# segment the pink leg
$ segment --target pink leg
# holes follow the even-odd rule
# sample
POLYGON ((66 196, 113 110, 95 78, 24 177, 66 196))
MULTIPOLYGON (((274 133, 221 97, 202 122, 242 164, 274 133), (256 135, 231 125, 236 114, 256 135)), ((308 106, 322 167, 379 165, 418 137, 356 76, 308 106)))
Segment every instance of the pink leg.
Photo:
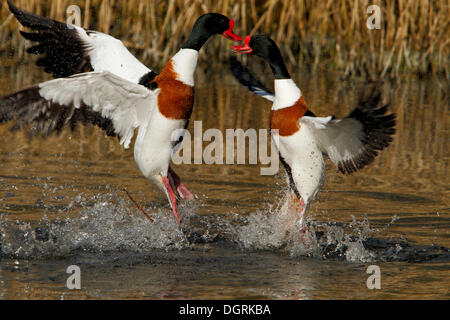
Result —
POLYGON ((194 196, 181 181, 180 177, 177 175, 171 167, 169 167, 168 172, 172 179, 175 187, 178 193, 179 193, 181 197, 187 200, 192 200, 195 198, 194 196))
POLYGON ((307 238, 307 234, 308 230, 307 226, 304 225, 305 203, 302 197, 300 199, 293 195, 290 195, 289 202, 291 210, 292 210, 298 214, 298 221, 300 222, 301 232, 301 238, 302 242, 306 242, 307 238))
POLYGON ((162 177, 162 180, 164 184, 168 194, 169 199, 172 209, 173 214, 177 222, 180 223, 181 220, 178 213, 177 203, 176 196, 172 188, 168 177, 162 177))
POLYGON ((299 220, 302 222, 303 222, 303 218, 305 205, 303 198, 300 198, 300 199, 295 196, 291 194, 289 197, 290 202, 289 204, 291 209, 295 211, 296 211, 299 216, 299 220))
POLYGON ((299 215, 301 224, 303 225, 305 209, 305 203, 302 197, 300 200, 300 204, 299 215))

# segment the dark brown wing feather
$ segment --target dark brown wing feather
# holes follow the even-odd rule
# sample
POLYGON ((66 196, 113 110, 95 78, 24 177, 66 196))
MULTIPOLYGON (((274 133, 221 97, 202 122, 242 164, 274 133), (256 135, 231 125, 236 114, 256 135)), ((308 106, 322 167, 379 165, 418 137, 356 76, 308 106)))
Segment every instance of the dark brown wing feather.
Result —
POLYGON ((91 123, 99 127, 105 131, 108 136, 116 136, 112 121, 91 110, 86 106, 82 104, 79 108, 75 108, 73 105, 69 106, 60 105, 44 99, 39 95, 39 89, 37 85, 14 93, 0 99, 0 123, 11 121, 16 121, 11 130, 15 131, 21 129, 27 125, 30 125, 30 134, 32 137, 40 134, 45 137, 54 132, 59 133, 67 124, 73 131, 79 123, 86 124, 91 123))
POLYGON ((86 43, 81 40, 74 28, 69 28, 67 24, 51 19, 29 13, 18 8, 9 0, 8 4, 11 11, 23 26, 27 27, 36 32, 20 32, 24 38, 33 42, 37 42, 37 44, 27 49, 27 53, 42 55, 36 62, 36 65, 44 68, 45 72, 50 73, 56 78, 65 77, 79 73, 92 71, 88 53, 89 48, 86 43))

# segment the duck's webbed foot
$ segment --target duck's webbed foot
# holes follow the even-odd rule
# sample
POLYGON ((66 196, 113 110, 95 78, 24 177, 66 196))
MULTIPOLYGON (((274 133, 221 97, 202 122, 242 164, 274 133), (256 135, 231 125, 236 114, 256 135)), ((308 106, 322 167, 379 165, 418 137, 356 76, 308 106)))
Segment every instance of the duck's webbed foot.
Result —
POLYGON ((302 230, 307 228, 304 224, 304 214, 306 209, 306 205, 303 199, 296 196, 294 192, 290 191, 286 196, 283 205, 278 213, 280 232, 284 232, 286 236, 295 230, 298 232, 299 227, 302 230))
POLYGON ((170 175, 166 176, 160 176, 160 178, 161 182, 164 187, 164 190, 168 198, 174 217, 178 224, 180 224, 181 220, 178 210, 177 197, 172 187, 171 182, 169 178, 170 175))
POLYGON ((182 198, 187 200, 191 200, 195 199, 195 195, 191 192, 188 189, 181 181, 181 179, 169 165, 168 172, 168 174, 174 186, 178 196, 182 198))

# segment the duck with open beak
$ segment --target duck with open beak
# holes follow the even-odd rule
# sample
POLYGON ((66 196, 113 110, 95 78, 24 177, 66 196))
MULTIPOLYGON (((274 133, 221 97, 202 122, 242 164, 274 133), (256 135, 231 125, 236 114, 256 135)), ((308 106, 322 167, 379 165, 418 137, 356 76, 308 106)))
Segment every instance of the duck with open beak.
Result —
POLYGON ((244 40, 244 44, 242 45, 231 46, 232 49, 234 53, 242 53, 247 54, 252 53, 252 49, 249 45, 250 39, 251 41, 251 36, 249 35, 247 35, 244 40))
POLYGON ((367 86, 353 111, 345 118, 337 119, 333 116, 323 117, 318 117, 310 110, 306 103, 302 92, 291 77, 285 64, 280 50, 275 42, 269 37, 265 35, 245 36, 244 44, 231 47, 235 53, 253 54, 262 58, 269 64, 273 74, 275 92, 271 93, 262 89, 257 79, 243 66, 231 70, 238 81, 254 93, 271 101, 272 105, 269 122, 272 137, 278 140, 277 145, 281 162, 285 168, 287 175, 287 182, 290 188, 287 199, 287 215, 297 216, 298 225, 304 230, 304 214, 307 208, 317 195, 325 181, 325 168, 324 156, 328 157, 343 174, 350 174, 359 170, 373 162, 380 151, 386 148, 392 142, 395 131, 395 115, 388 112, 387 104, 383 104, 380 90, 374 86, 367 86))
POLYGON ((226 38, 233 41, 242 41, 242 37, 239 36, 233 32, 234 24, 234 22, 231 18, 229 21, 229 29, 223 32, 222 35, 226 38))

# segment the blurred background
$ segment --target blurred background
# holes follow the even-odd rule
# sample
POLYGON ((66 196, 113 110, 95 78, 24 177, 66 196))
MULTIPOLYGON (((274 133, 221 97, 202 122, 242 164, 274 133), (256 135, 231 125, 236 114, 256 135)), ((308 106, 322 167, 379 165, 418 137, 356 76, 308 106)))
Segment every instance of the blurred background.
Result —
MULTIPOLYGON (((119 38, 149 65, 160 66, 172 56, 186 39, 196 19, 202 14, 209 12, 219 12, 235 20, 235 31, 241 35, 262 33, 270 35, 279 45, 290 67, 335 70, 339 71, 345 76, 362 76, 373 80, 387 77, 396 78, 406 75, 420 77, 430 74, 449 77, 449 31, 450 8, 447 0, 389 0, 385 1, 353 0, 195 0, 133 0, 127 1, 107 0, 15 0, 16 5, 31 12, 66 22, 66 9, 71 5, 78 5, 81 10, 81 25, 85 28, 102 31, 119 38), (369 5, 378 5, 381 10, 380 29, 367 29, 366 22, 373 13, 366 13, 369 5)), ((3 6, 0 12, 0 55, 7 56, 10 47, 14 48, 14 61, 25 59, 24 44, 17 31, 19 25, 7 8, 6 1, 2 0, 3 6)), ((229 54, 223 47, 226 40, 212 41, 202 52, 210 61, 221 63, 229 54)))

